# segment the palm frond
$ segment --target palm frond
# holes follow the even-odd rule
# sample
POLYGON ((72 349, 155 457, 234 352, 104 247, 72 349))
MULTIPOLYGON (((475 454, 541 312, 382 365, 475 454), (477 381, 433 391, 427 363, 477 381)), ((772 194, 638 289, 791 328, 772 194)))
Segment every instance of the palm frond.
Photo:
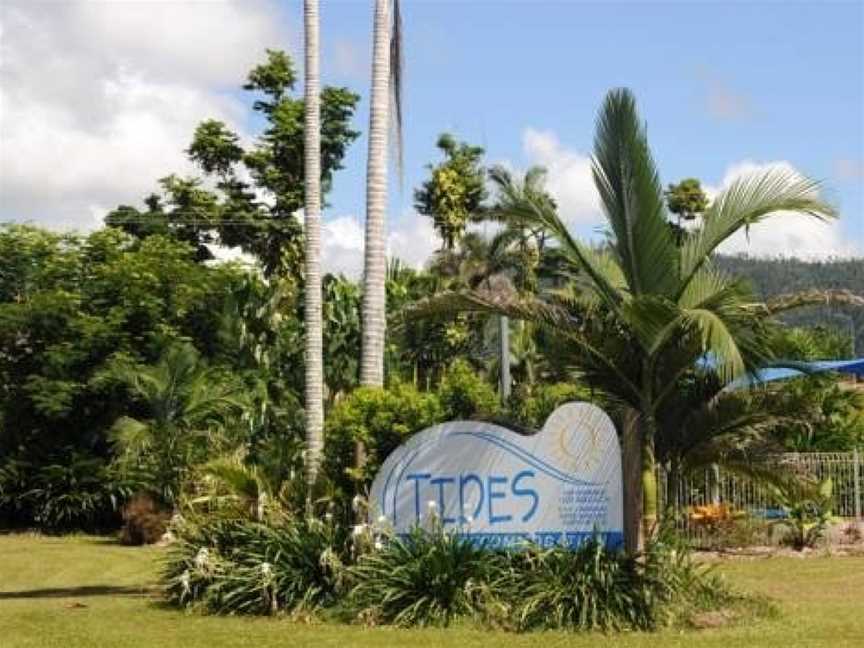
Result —
POLYGON ((593 175, 612 234, 612 245, 633 295, 650 294, 672 296, 677 285, 677 253, 672 234, 667 222, 663 190, 647 141, 646 133, 637 113, 635 98, 628 89, 617 89, 608 94, 599 115, 594 145, 593 175))
POLYGON ((581 332, 583 321, 561 306, 543 301, 532 296, 501 292, 477 291, 448 291, 419 301, 400 312, 401 323, 394 321, 394 329, 409 321, 418 319, 444 317, 466 312, 476 312, 506 316, 513 319, 533 322, 551 331, 571 344, 595 366, 599 367, 620 384, 622 393, 626 393, 628 397, 638 401, 638 390, 627 373, 617 366, 615 360, 609 357, 581 332))
POLYGON ((823 220, 836 216, 835 210, 818 198, 819 183, 786 169, 772 168, 766 171, 746 175, 721 192, 703 215, 704 225, 697 235, 686 238, 681 251, 681 291, 685 290, 694 276, 721 244, 742 228, 747 228, 771 216, 779 216, 785 213, 804 213, 823 220))
POLYGON ((400 4, 399 0, 392 0, 392 22, 390 38, 390 86, 393 120, 392 118, 393 144, 396 154, 396 168, 401 183, 404 166, 403 117, 403 96, 402 92, 404 72, 403 30, 400 4))
POLYGON ((849 290, 841 289, 835 289, 825 290, 814 289, 796 293, 786 294, 775 297, 762 304, 750 304, 750 310, 763 315, 774 316, 788 311, 810 306, 845 306, 864 307, 864 296, 856 294, 849 290))

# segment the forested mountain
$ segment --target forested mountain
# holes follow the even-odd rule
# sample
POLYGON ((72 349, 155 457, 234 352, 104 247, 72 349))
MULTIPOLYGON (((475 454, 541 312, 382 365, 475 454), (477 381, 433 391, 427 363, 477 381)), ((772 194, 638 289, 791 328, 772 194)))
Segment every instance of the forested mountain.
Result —
MULTIPOLYGON (((719 266, 735 274, 749 278, 758 294, 765 298, 781 294, 796 292, 812 288, 829 289, 848 289, 860 294, 864 293, 864 258, 840 260, 814 261, 805 261, 793 258, 758 258, 742 256, 720 256, 716 259, 719 266)), ((797 325, 823 325, 852 335, 854 329, 856 339, 855 350, 858 356, 864 355, 864 310, 852 308, 812 308, 784 316, 785 321, 797 325)))

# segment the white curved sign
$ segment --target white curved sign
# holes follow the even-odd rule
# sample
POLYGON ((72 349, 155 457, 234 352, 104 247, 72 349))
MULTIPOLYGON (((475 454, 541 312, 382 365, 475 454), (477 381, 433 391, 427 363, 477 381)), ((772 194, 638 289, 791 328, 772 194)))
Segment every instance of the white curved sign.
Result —
POLYGON ((514 546, 529 539, 543 546, 561 545, 574 547, 597 533, 611 548, 623 545, 622 479, 620 449, 614 425, 604 411, 590 403, 568 403, 555 410, 538 433, 528 437, 494 424, 466 421, 443 423, 416 434, 387 458, 372 485, 370 515, 385 515, 397 534, 405 534, 434 515, 446 529, 453 529, 482 544, 495 547, 514 546))

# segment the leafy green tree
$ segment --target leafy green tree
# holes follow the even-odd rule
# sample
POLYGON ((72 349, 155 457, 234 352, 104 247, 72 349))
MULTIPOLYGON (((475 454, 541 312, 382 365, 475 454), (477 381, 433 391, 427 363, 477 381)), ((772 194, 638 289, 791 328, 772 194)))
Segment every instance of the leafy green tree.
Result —
POLYGON ((710 201, 702 188, 699 179, 687 178, 676 184, 669 184, 664 193, 669 211, 677 216, 677 222, 669 222, 679 246, 687 231, 682 225, 682 220, 692 223, 705 212, 710 201))
POLYGON ((640 547, 657 525, 655 453, 658 419, 684 376, 708 355, 724 383, 755 369, 772 358, 770 346, 762 331, 762 322, 780 309, 806 303, 811 297, 782 300, 777 304, 757 305, 742 282, 717 270, 710 262, 715 249, 737 231, 772 216, 796 212, 829 219, 834 210, 816 197, 817 183, 775 169, 738 180, 720 194, 705 213, 705 226, 678 247, 669 229, 663 193, 632 94, 626 90, 610 91, 598 116, 593 172, 608 225, 608 238, 603 248, 591 248, 575 239, 549 203, 525 202, 513 214, 528 225, 544 228, 556 242, 563 269, 571 279, 568 292, 557 291, 546 299, 484 292, 446 294, 417 305, 409 316, 428 316, 460 309, 490 312, 541 322, 569 342, 572 361, 584 374, 586 381, 619 405, 625 467, 625 536, 630 550, 640 547))
POLYGON ((437 146, 445 156, 445 160, 437 165, 430 165, 431 178, 415 191, 415 206, 418 212, 433 219, 434 226, 441 237, 444 250, 453 250, 457 243, 461 238, 469 222, 478 212, 487 196, 485 184, 485 170, 481 164, 484 152, 482 148, 459 142, 450 134, 445 133, 438 138, 437 146))
MULTIPOLYGON (((106 223, 138 236, 169 232, 195 245, 200 258, 210 258, 206 246, 214 243, 229 247, 238 247, 258 259, 267 275, 302 277, 303 248, 302 228, 296 214, 304 205, 304 99, 292 96, 296 81, 293 63, 286 53, 268 49, 266 61, 252 69, 243 88, 257 95, 252 108, 264 122, 264 129, 253 146, 244 149, 238 135, 218 120, 207 120, 197 127, 186 154, 216 186, 215 190, 206 189, 200 179, 171 177, 160 180, 163 196, 152 195, 146 199, 146 211, 122 204, 107 216, 106 223)), ((321 92, 321 190, 325 195, 332 185, 334 173, 339 170, 348 147, 360 134, 349 126, 359 97, 345 88, 325 87, 321 92)))
POLYGON ((687 178, 676 184, 669 184, 664 193, 669 211, 678 216, 679 220, 693 221, 705 212, 708 207, 709 200, 702 188, 699 179, 687 178))

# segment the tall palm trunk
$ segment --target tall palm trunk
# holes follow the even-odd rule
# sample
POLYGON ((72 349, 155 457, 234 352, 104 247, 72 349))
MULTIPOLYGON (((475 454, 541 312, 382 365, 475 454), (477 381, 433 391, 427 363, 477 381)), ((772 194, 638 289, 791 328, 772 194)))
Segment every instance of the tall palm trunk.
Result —
POLYGON ((305 202, 304 206, 305 223, 305 379, 306 439, 307 447, 306 474, 309 485, 313 484, 317 477, 323 444, 323 385, 322 298, 320 256, 320 211, 321 207, 320 130, 319 26, 319 0, 304 0, 305 52, 305 135, 304 146, 305 202))
POLYGON ((644 503, 643 498, 642 463, 642 446, 639 411, 628 408, 623 411, 621 423, 622 451, 622 465, 624 512, 623 518, 625 548, 631 554, 640 550, 644 545, 644 536, 641 522, 644 503))
POLYGON ((388 168, 387 164, 391 63, 390 43, 391 37, 389 8, 390 0, 376 0, 374 15, 372 78, 368 143, 365 240, 362 315, 361 385, 382 386, 384 378, 384 342, 386 323, 385 281, 386 269, 386 255, 385 242, 388 168))

